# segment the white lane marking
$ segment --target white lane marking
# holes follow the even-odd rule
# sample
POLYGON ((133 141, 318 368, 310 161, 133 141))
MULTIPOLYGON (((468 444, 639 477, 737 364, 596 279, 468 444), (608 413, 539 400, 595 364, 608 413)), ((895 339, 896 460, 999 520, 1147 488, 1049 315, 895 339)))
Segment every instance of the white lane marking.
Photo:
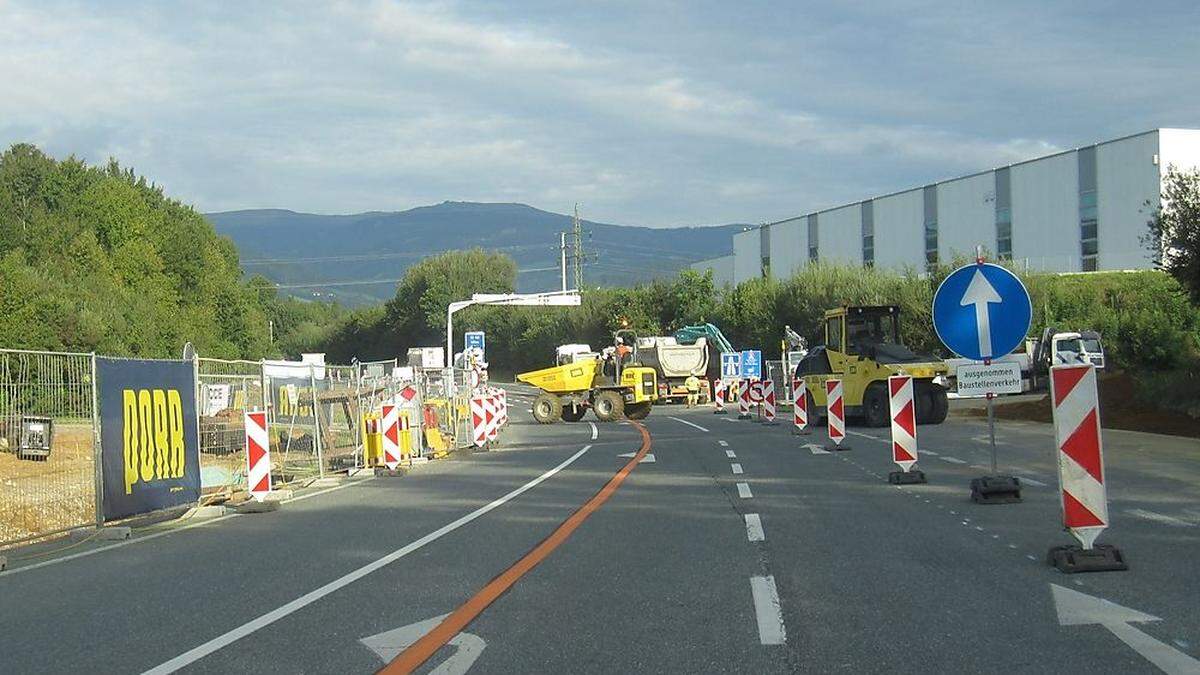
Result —
POLYGON ((1196 524, 1163 514, 1141 509, 1126 509, 1125 513, 1138 517, 1178 527, 1194 527, 1196 524))
POLYGON ((720 446, 724 447, 728 447, 728 442, 724 440, 719 440, 718 442, 720 446))
POLYGON ((736 458, 736 453, 732 450, 725 450, 727 458, 736 458))
POLYGON ((587 445, 560 464, 522 486, 436 530, 382 557, 297 598, 284 605, 204 643, 156 667, 146 671, 144 675, 166 675, 185 667, 224 647, 253 633, 329 595, 446 535, 512 500, 552 477, 570 465, 587 452, 593 446, 587 445))
POLYGON ((731 470, 733 474, 743 474, 743 469, 740 463, 731 463, 731 470))
POLYGON ((856 431, 847 429, 846 432, 848 434, 858 436, 860 437, 878 441, 883 441, 885 440, 866 433, 856 431))
POLYGON ((921 454, 926 454, 932 456, 939 456, 940 453, 930 450, 924 449, 920 449, 919 452, 921 454))
POLYGON ((754 513, 750 514, 745 514, 745 524, 749 541, 756 542, 765 540, 765 535, 759 514, 754 513))
POLYGON ((588 423, 591 428, 591 440, 597 440, 598 436, 598 430, 597 425, 593 422, 589 421, 588 423))
POLYGON ((950 456, 941 456, 940 459, 947 462, 958 464, 966 464, 967 462, 958 458, 950 456))
POLYGON ((744 499, 748 499, 753 497, 751 490, 748 484, 744 482, 737 482, 736 485, 738 492, 740 498, 744 499))
POLYGON ((761 644, 766 645, 784 644, 786 640, 786 631, 781 609, 781 604, 773 576, 757 576, 750 579, 755 607, 756 618, 761 644))
POLYGON ((686 420, 676 417, 670 417, 668 418, 692 427, 708 434, 709 430, 701 426, 686 420))
MULTIPOLYGON (((230 513, 225 515, 142 536, 135 537, 112 544, 8 570, 0 573, 0 578, 58 564, 135 544, 149 541, 195 528, 211 525, 241 516, 237 513, 230 513)), ((301 501, 365 483, 375 478, 370 477, 282 500, 281 503, 291 503, 301 501)))
POLYGON ((1039 487, 1047 487, 1047 484, 1038 480, 1023 475, 1019 476, 1019 480, 1023 483, 1039 487))

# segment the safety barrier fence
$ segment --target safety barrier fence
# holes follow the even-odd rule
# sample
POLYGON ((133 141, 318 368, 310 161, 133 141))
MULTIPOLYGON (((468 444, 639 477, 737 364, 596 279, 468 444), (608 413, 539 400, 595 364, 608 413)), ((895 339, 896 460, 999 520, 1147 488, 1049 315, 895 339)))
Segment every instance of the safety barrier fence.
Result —
POLYGON ((59 534, 76 528, 99 525, 148 511, 220 500, 246 489, 245 412, 267 410, 273 485, 283 486, 378 464, 378 457, 366 451, 366 430, 385 402, 397 404, 409 431, 404 443, 408 457, 439 456, 450 449, 471 446, 470 372, 459 369, 417 369, 401 376, 395 360, 337 365, 307 362, 230 360, 194 356, 190 361, 118 359, 91 354, 0 349, 0 549, 59 534))

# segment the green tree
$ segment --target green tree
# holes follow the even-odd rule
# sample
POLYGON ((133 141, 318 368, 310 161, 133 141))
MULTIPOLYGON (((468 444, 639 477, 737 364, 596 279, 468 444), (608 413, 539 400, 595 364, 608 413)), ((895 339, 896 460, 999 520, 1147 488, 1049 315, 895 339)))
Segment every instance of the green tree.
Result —
POLYGON ((1200 304, 1200 169, 1181 171, 1171 165, 1164 177, 1160 206, 1148 222, 1149 233, 1145 241, 1157 266, 1171 274, 1186 290, 1195 304, 1200 304))

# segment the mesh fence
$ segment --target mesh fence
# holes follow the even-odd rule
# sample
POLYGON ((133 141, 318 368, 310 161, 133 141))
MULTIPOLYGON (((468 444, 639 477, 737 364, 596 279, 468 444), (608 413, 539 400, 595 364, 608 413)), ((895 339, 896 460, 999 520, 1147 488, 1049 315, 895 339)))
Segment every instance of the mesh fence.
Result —
POLYGON ((94 443, 97 431, 92 384, 94 375, 92 355, 0 350, 0 547, 96 522, 94 443))
POLYGON ((222 494, 245 486, 246 467, 244 414, 249 411, 266 409, 266 402, 263 369, 261 362, 243 361, 229 361, 205 358, 199 358, 196 363, 197 375, 197 400, 200 440, 200 456, 202 495, 222 494))

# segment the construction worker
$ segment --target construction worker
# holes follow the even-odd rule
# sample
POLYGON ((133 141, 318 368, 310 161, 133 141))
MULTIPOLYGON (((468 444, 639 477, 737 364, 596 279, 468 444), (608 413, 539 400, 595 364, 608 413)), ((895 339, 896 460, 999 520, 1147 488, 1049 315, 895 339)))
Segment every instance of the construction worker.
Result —
POLYGON ((687 391, 687 407, 690 408, 695 407, 698 403, 700 384, 699 379, 694 375, 690 375, 685 381, 685 387, 687 391))

